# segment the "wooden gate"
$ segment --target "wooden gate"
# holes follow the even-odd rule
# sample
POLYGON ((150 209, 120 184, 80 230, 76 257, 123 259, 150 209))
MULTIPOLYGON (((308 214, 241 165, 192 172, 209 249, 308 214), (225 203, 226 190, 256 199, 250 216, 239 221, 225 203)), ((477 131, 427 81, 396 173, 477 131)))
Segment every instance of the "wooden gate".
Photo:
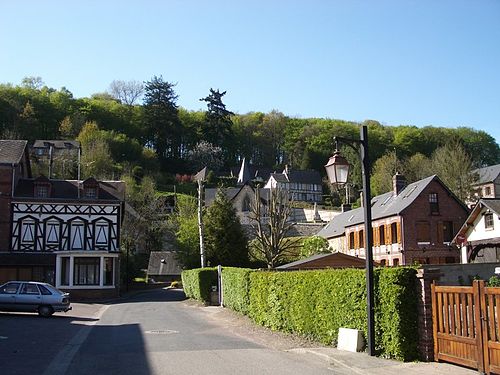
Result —
POLYGON ((474 281, 472 287, 450 286, 442 286, 432 285, 432 298, 434 345, 435 361, 446 361, 477 369, 488 374, 500 374, 500 288, 485 287, 484 281, 474 281))

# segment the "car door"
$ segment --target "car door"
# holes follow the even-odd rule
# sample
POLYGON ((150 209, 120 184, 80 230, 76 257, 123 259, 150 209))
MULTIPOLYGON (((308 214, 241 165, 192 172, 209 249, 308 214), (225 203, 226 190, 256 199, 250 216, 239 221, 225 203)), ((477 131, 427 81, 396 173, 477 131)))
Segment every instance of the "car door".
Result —
POLYGON ((40 293, 36 284, 28 283, 22 283, 21 287, 16 296, 16 305, 19 311, 37 311, 38 307, 42 304, 42 301, 40 293))
POLYGON ((21 283, 17 282, 9 282, 0 286, 0 310, 16 310, 16 296, 19 289, 21 283))

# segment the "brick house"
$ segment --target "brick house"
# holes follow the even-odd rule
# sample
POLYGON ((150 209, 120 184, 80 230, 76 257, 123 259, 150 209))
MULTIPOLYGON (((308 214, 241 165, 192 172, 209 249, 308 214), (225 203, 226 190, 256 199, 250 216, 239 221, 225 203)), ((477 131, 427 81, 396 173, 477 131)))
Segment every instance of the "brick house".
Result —
POLYGON ((83 297, 100 297, 117 295, 119 290, 119 278, 120 226, 122 218, 124 195, 124 183, 120 181, 98 181, 92 178, 83 181, 49 179, 45 177, 32 178, 26 141, 0 141, 0 184, 2 196, 1 204, 0 249, 0 282, 16 279, 46 281, 62 289, 71 291, 72 296, 83 297))
MULTIPOLYGON (((455 263, 459 261, 459 251, 451 242, 468 215, 467 207, 450 191, 438 177, 434 175, 405 186, 404 177, 398 174, 393 177, 393 190, 387 193, 372 198, 373 259, 382 265, 393 266, 399 265, 455 263)), ((334 251, 338 251, 352 256, 365 257, 364 234, 364 211, 362 207, 338 214, 317 234, 327 239, 334 251)))

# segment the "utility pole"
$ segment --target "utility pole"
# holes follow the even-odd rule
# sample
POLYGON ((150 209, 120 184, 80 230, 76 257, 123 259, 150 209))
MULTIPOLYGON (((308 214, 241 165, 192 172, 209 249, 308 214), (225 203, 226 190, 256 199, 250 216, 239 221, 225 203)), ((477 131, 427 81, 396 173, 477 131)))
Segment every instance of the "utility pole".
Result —
POLYGON ((203 222, 202 218, 203 198, 203 183, 202 178, 198 178, 198 219, 199 237, 200 247, 201 267, 203 268, 206 266, 205 261, 204 238, 203 222))

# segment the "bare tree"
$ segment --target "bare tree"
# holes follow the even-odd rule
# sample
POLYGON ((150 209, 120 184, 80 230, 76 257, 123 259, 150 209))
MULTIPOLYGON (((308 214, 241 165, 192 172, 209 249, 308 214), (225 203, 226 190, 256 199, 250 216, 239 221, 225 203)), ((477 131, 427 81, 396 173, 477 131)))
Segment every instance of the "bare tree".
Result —
POLYGON ((300 246, 301 237, 289 237, 290 231, 295 224, 289 220, 292 210, 291 203, 288 192, 280 188, 274 188, 270 190, 269 198, 265 209, 260 197, 260 189, 256 188, 255 199, 252 206, 250 215, 251 225, 258 245, 253 250, 266 261, 268 268, 274 268, 280 261, 284 257, 300 246))
POLYGON ((129 81, 115 80, 110 84, 109 91, 110 95, 116 99, 127 105, 132 105, 140 98, 144 91, 144 86, 142 82, 136 81, 129 81))

